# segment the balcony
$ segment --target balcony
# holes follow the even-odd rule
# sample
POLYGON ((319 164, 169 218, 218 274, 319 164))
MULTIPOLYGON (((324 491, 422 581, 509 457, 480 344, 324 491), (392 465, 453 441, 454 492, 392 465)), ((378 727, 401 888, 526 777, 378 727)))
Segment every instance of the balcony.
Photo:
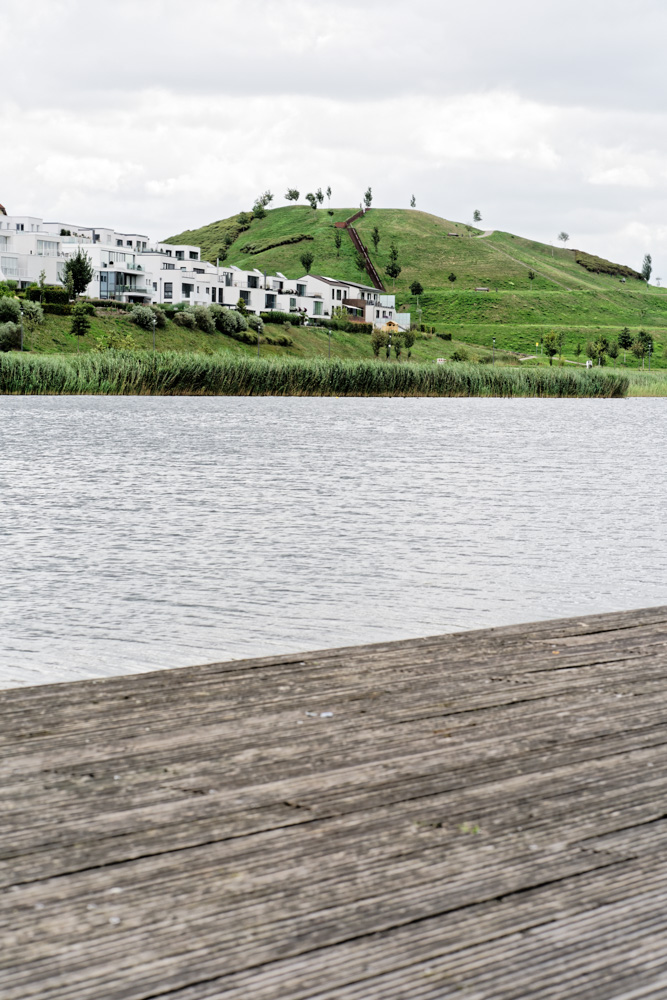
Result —
POLYGON ((143 287, 128 285, 116 285, 116 292, 124 294, 139 294, 144 295, 148 294, 147 289, 143 287))

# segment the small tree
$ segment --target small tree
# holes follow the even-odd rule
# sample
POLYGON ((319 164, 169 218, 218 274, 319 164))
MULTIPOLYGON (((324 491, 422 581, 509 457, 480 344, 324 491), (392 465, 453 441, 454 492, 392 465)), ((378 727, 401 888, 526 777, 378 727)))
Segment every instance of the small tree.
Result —
POLYGON ((311 251, 307 250, 302 253, 300 257, 300 261, 306 272, 308 275, 310 272, 310 270, 314 261, 314 255, 311 251))
POLYGON ((385 271, 386 274, 393 279, 394 289, 395 291, 395 282, 402 270, 402 268, 398 263, 398 250, 393 242, 390 247, 390 259, 385 271))
POLYGON ((566 231, 561 231, 558 235, 558 240, 562 242, 565 245, 569 240, 569 235, 566 231))
POLYGON ((371 344, 375 358, 378 358, 380 353, 381 348, 386 346, 388 342, 388 335, 383 331, 378 329, 374 329, 371 336, 371 344))
POLYGON ((378 250, 379 242, 380 244, 381 236, 378 228, 376 224, 373 230, 371 235, 371 239, 376 253, 377 255, 378 250))
POLYGON ((624 364, 626 364, 626 353, 632 346, 633 340, 628 327, 626 325, 618 336, 618 347, 624 351, 624 364))
POLYGON ((410 201, 410 207, 415 209, 416 205, 416 199, 414 194, 412 194, 410 201))
POLYGON ((310 204, 310 207, 315 210, 317 209, 318 203, 316 195, 312 193, 308 193, 305 197, 306 201, 310 204))
POLYGON ((245 319, 248 313, 247 306, 245 299, 241 295, 237 303, 237 309, 241 316, 245 319))
POLYGON ((224 246, 229 247, 235 242, 235 234, 228 230, 225 234, 223 238, 223 242, 224 246))
POLYGON ((641 275, 642 273, 642 278, 646 281, 647 285, 650 279, 652 271, 652 258, 650 254, 645 254, 643 261, 641 275))
POLYGON ((328 186, 326 190, 326 195, 328 202, 329 205, 330 203, 332 192, 331 186, 328 186))
POLYGON ((618 358, 619 350, 618 343, 612 340, 609 344, 608 351, 608 356, 614 360, 618 358))
POLYGON ((66 261, 64 266, 65 284, 67 284, 67 279, 71 277, 71 285, 73 293, 72 297, 75 297, 84 292, 92 280, 94 272, 91 260, 85 252, 79 247, 75 255, 71 257, 66 261))
POLYGON ((536 277, 536 274, 532 269, 528 271, 528 277, 532 285, 536 277))
POLYGON ((558 352, 558 343, 556 335, 553 331, 546 333, 543 339, 543 346, 544 352, 549 358, 549 364, 553 366, 553 358, 558 352))
POLYGON ((411 359, 412 349, 416 338, 413 331, 409 330, 403 332, 402 336, 405 346, 407 350, 407 355, 409 361, 411 359))
POLYGON ((369 209, 372 203, 372 190, 370 186, 369 186, 366 191, 364 195, 364 203, 366 208, 369 209))
POLYGON ((43 302, 45 285, 46 285, 46 273, 44 269, 41 269, 39 276, 39 282, 38 280, 40 291, 40 302, 44 303, 43 302))
POLYGON ((319 204, 322 204, 324 200, 324 195, 321 188, 318 188, 316 192, 315 191, 315 196, 319 204))
POLYGON ((23 304, 23 317, 24 325, 31 337, 31 349, 32 347, 32 336, 37 326, 43 323, 45 319, 44 313, 42 307, 38 302, 26 301, 23 304))
POLYGON ((287 190, 284 196, 285 200, 290 201, 297 202, 299 197, 299 193, 298 189, 292 188, 287 190))
POLYGON ((365 273, 366 269, 366 262, 364 257, 362 253, 358 250, 356 250, 354 256, 355 265, 360 272, 365 273))
POLYGON ((423 287, 419 281, 417 279, 411 283, 410 287, 410 291, 412 295, 417 297, 423 294, 423 287))
POLYGON ((575 347, 574 351, 575 355, 577 358, 581 355, 582 351, 582 346, 580 342, 578 342, 575 347))
POLYGON ((556 338, 558 349, 559 358, 563 359, 562 358, 563 354, 563 348, 565 340, 565 334, 563 331, 559 331, 556 338))
POLYGON ((217 250, 217 256, 218 262, 223 261, 227 258, 228 252, 228 248, 224 245, 217 250))
POLYGON ((477 223, 482 221, 482 218, 481 213, 479 209, 475 209, 473 213, 473 220, 476 224, 477 223))
POLYGON ((79 350, 79 338, 84 337, 88 332, 91 326, 87 307, 85 303, 79 303, 72 309, 72 318, 70 331, 77 339, 77 353, 79 350))
POLYGON ((334 241, 338 258, 340 255, 340 250, 342 243, 342 233, 340 228, 334 227, 334 241))
POLYGON ((262 194, 258 200, 265 207, 270 204, 271 201, 273 201, 274 196, 269 189, 262 194))
POLYGON ((392 338, 392 345, 394 349, 395 356, 397 361, 400 362, 400 359, 403 347, 403 337, 401 333, 395 332, 392 338))
POLYGON ((263 219, 266 215, 266 210, 264 205, 261 201, 257 201, 253 207, 253 214, 256 219, 263 219))
POLYGON ((448 280, 453 284, 456 280, 456 276, 452 271, 448 276, 448 280))

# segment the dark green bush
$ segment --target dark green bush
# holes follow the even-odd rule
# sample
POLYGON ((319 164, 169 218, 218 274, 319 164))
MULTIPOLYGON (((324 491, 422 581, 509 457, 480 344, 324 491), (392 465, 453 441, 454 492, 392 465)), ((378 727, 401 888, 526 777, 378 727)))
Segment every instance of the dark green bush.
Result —
POLYGON ((370 335, 373 331, 373 325, 370 323, 346 321, 347 320, 329 319, 317 317, 309 321, 315 325, 343 332, 365 334, 370 335))
POLYGON ((19 349, 20 345, 20 328, 16 323, 10 322, 0 323, 0 352, 6 352, 19 349))
POLYGON ((0 299, 0 323, 19 323, 21 312, 20 302, 15 298, 3 295, 0 299))
MULTIPOLYGON (((452 339, 452 334, 450 333, 437 333, 436 336, 445 341, 451 341, 452 339)), ((422 329, 423 331, 423 326, 422 329)))
POLYGON ((49 303, 45 302, 42 307, 45 313, 57 315, 71 315, 73 307, 70 303, 65 304, 61 303, 49 303))
POLYGON ((177 325, 187 329, 194 330, 196 326, 196 318, 193 310, 178 310, 174 316, 174 323, 177 325))
POLYGON ((128 303, 111 299, 90 299, 89 301, 97 308, 101 308, 114 309, 122 311, 129 311, 134 308, 135 303, 128 303))

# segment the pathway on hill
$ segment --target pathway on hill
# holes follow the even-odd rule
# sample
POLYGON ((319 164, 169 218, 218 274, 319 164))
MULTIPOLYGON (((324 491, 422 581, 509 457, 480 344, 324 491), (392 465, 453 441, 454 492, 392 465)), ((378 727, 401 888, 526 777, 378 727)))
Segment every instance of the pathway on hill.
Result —
POLYGON ((543 272, 538 270, 532 265, 527 264, 519 259, 513 256, 506 251, 501 249, 494 244, 491 244, 495 251, 505 256, 509 259, 540 276, 564 289, 568 291, 572 291, 572 289, 553 278, 543 272))
POLYGON ((478 236, 477 238, 484 238, 492 235, 496 231, 494 230, 487 230, 478 236))
POLYGON ((360 217, 366 213, 362 209, 343 222, 335 224, 337 228, 342 228, 347 231, 355 247, 364 259, 366 270, 375 288, 382 291, 386 291, 375 267, 372 262, 367 248, 361 240, 356 229, 350 224, 360 217))

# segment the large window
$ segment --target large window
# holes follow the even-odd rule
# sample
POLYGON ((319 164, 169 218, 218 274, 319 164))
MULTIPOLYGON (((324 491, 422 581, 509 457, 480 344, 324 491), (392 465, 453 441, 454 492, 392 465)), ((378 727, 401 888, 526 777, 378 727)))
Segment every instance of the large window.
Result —
POLYGON ((0 260, 0 268, 6 277, 17 278, 19 274, 18 257, 2 257, 0 260))
POLYGON ((297 284, 296 288, 296 292, 297 296, 305 296, 307 292, 306 284, 297 284))
POLYGON ((197 252, 190 251, 189 254, 189 259, 192 260, 198 260, 199 256, 197 252))
POLYGON ((314 301, 314 316, 318 316, 322 315, 323 309, 323 305, 322 301, 314 301))
POLYGON ((182 297, 189 299, 194 289, 194 285, 189 283, 182 283, 182 297))
POLYGON ((177 251, 179 250, 175 251, 175 255, 176 259, 180 260, 184 260, 184 251, 177 251))
POLYGON ((291 297, 289 301, 289 305, 290 311, 292 311, 297 309, 297 301, 295 297, 291 297))
POLYGON ((37 239, 37 254, 41 256, 57 256, 58 246, 57 242, 47 241, 37 239))
POLYGON ((164 282, 164 299, 172 299, 173 295, 173 282, 164 282))
POLYGON ((276 303, 276 295, 267 293, 265 296, 265 308, 269 310, 275 309, 276 303))
POLYGON ((169 270, 175 270, 175 264, 173 263, 163 263, 162 265, 162 269, 169 270))
POLYGON ((248 306, 251 301, 251 292, 247 290, 243 289, 240 292, 240 296, 248 306))
POLYGON ((247 281, 248 287, 252 289, 257 289, 259 286, 259 280, 257 276, 249 275, 247 281))

